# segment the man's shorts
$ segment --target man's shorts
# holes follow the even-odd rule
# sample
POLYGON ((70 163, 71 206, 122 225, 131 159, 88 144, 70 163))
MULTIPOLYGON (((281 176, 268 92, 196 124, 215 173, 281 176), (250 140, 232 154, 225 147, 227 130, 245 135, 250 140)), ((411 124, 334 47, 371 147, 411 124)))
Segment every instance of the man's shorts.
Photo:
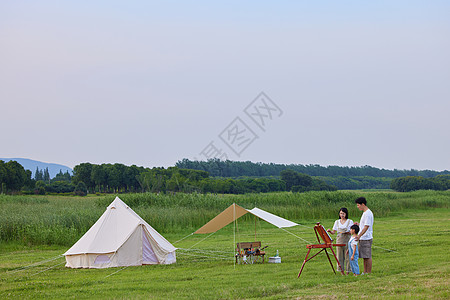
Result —
POLYGON ((370 258, 372 257, 371 252, 373 238, 369 240, 359 240, 359 257, 362 258, 370 258))

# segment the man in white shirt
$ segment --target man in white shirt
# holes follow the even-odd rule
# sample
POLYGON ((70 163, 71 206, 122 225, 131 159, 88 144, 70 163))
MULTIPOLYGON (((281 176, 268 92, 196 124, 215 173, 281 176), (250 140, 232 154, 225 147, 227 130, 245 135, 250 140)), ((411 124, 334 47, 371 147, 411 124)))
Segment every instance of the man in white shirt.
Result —
POLYGON ((359 210, 363 212, 359 225, 361 229, 359 235, 354 239, 359 241, 359 253, 360 257, 364 259, 364 274, 370 274, 372 270, 372 257, 371 252, 373 237, 373 227, 374 217, 372 212, 367 206, 367 200, 363 197, 361 197, 357 199, 356 198, 355 202, 359 210))

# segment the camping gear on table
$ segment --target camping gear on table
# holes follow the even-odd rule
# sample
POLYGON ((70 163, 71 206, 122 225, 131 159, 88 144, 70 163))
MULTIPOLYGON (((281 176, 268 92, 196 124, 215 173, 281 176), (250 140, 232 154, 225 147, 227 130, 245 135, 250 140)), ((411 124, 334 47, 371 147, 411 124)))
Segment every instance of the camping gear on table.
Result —
MULTIPOLYGON (((235 229, 236 227, 237 219, 248 213, 249 213, 255 216, 255 242, 234 243, 237 245, 235 257, 236 263, 242 263, 247 264, 259 261, 264 262, 265 251, 263 251, 266 247, 261 248, 261 242, 256 241, 256 219, 257 217, 277 227, 282 229, 286 227, 290 227, 297 226, 298 224, 275 215, 255 207, 254 209, 248 210, 234 203, 222 212, 196 231, 193 234, 202 234, 213 233, 219 230, 229 224, 235 221, 235 229)), ((279 259, 281 263, 281 258, 279 258, 279 259)))
POLYGON ((64 254, 66 259, 66 267, 75 268, 103 268, 127 266, 136 266, 150 264, 171 264, 176 262, 176 248, 145 221, 120 199, 116 197, 103 214, 91 228, 64 254))
POLYGON ((257 241, 255 242, 245 242, 237 243, 236 253, 235 257, 236 263, 243 264, 251 264, 255 263, 260 262, 264 263, 265 253, 264 249, 265 249, 269 246, 261 247, 261 241, 257 241))

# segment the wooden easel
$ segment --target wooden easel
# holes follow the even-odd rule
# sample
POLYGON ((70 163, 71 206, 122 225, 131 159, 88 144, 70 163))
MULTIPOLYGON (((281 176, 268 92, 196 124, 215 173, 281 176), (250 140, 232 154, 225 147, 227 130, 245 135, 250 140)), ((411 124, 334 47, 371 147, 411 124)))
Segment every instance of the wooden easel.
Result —
POLYGON ((332 247, 335 246, 344 247, 346 244, 332 244, 332 239, 328 234, 323 226, 318 221, 314 227, 315 232, 317 239, 320 244, 306 245, 306 248, 309 249, 306 256, 299 273, 298 277, 300 276, 306 262, 310 260, 319 254, 323 251, 325 251, 326 255, 335 274, 337 274, 333 266, 327 251, 329 248, 335 258, 341 271, 342 275, 344 275, 344 272, 334 252, 332 247), (308 259, 308 256, 312 248, 321 249, 320 251, 308 259), (324 242, 325 243, 320 243, 319 235, 324 242))

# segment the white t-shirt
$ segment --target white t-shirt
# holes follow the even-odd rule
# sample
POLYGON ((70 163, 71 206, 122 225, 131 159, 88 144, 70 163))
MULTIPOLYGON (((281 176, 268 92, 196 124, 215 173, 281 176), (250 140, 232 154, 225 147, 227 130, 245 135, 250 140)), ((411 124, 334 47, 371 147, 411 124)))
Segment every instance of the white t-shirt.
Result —
POLYGON ((355 239, 354 237, 351 237, 349 241, 349 245, 351 246, 355 246, 358 247, 358 243, 355 239))
POLYGON ((374 216, 371 210, 369 209, 367 209, 362 215, 359 226, 360 227, 360 231, 362 231, 366 225, 370 227, 368 229, 360 238, 360 240, 368 240, 373 239, 373 230, 374 216))
POLYGON ((340 219, 339 219, 335 221, 333 228, 333 230, 338 232, 339 233, 343 233, 348 232, 350 231, 350 227, 355 223, 350 219, 347 219, 347 220, 343 225, 340 221, 340 219))

